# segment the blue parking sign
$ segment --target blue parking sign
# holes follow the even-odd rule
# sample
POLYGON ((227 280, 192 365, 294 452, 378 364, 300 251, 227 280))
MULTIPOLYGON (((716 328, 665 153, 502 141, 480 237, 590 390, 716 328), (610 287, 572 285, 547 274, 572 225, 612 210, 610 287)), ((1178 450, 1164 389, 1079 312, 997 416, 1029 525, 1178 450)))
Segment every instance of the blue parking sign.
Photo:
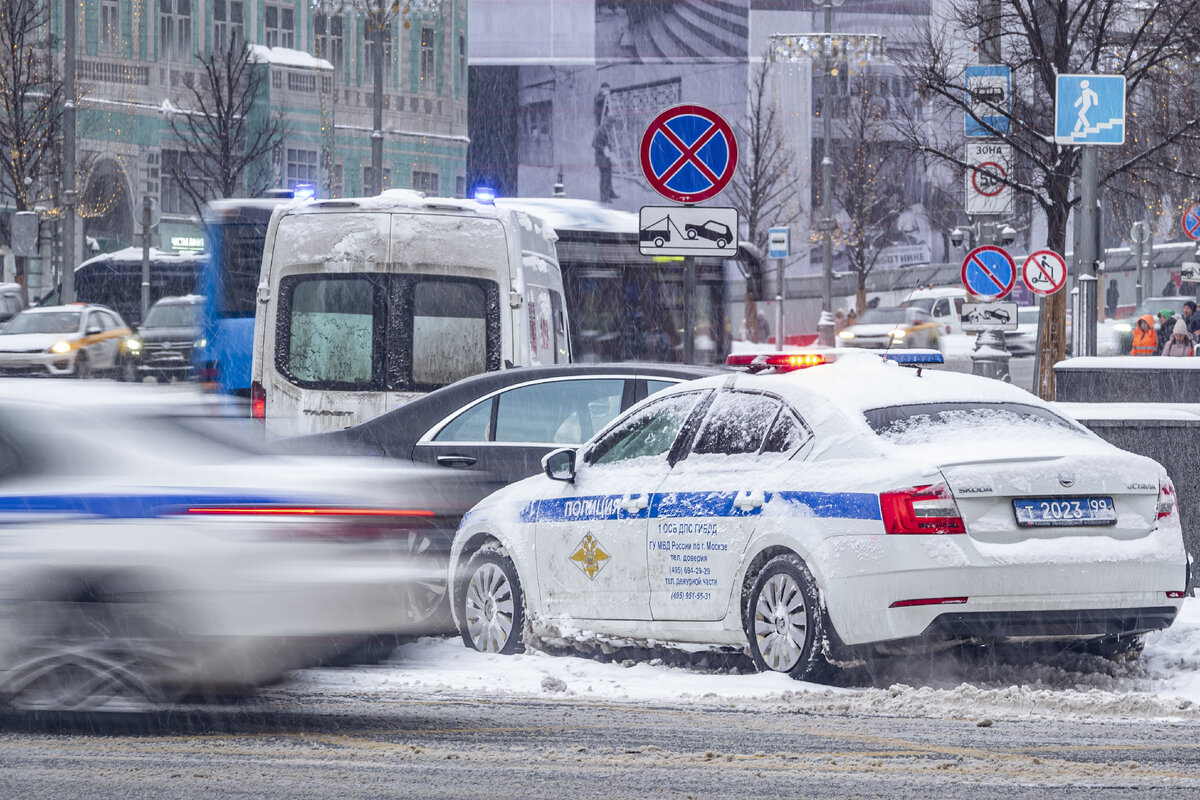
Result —
POLYGON ((1125 139, 1125 104, 1126 80, 1123 75, 1064 75, 1057 76, 1055 112, 1055 143, 1071 145, 1121 145, 1125 139))

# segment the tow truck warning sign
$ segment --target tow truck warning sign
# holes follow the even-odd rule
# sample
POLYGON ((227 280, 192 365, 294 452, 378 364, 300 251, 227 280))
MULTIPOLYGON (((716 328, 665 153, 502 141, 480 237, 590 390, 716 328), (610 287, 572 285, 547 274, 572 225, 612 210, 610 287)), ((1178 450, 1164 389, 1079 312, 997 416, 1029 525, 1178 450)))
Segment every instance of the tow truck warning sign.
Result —
POLYGON ((696 206, 644 206, 639 211, 639 250, 644 255, 733 257, 737 252, 738 212, 735 208, 696 206))

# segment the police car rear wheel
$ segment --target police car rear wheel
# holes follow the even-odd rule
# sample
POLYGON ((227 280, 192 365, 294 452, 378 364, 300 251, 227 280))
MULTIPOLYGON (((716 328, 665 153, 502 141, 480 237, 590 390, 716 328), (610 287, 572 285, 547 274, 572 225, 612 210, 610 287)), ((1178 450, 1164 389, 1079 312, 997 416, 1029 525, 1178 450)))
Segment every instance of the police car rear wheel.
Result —
POLYGON ((823 638, 823 623, 816 585, 802 560, 794 554, 784 554, 770 560, 756 578, 750 592, 746 617, 748 638, 753 659, 759 670, 782 672, 796 679, 818 678, 828 668, 819 645, 823 638))
POLYGON ((508 654, 523 652, 523 638, 524 612, 522 588, 514 566, 508 556, 494 549, 477 552, 468 562, 465 582, 459 609, 460 631, 466 645, 482 652, 508 654))

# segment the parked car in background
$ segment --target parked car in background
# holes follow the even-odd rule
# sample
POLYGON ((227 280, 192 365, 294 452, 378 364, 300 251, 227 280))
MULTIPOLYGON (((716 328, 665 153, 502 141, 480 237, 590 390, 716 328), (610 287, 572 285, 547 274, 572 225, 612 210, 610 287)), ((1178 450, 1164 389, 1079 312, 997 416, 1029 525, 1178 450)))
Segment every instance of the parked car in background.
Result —
POLYGON ((933 320, 941 326, 940 333, 953 334, 960 330, 963 303, 971 302, 971 298, 963 288, 959 287, 928 287, 916 289, 909 293, 899 305, 906 308, 917 308, 929 314, 933 320))
POLYGON ((279 679, 288 670, 316 664, 374 635, 408 632, 411 588, 428 579, 444 580, 444 561, 434 562, 412 551, 413 532, 436 523, 444 503, 459 505, 427 483, 423 472, 354 460, 280 458, 252 445, 249 420, 214 419, 202 397, 103 383, 67 386, 15 379, 0 384, 0 591, 0 703, 31 710, 126 709, 192 695, 242 693, 279 679))
POLYGON ((194 374, 192 352, 195 347, 202 346, 202 318, 204 298, 198 295, 186 295, 177 297, 163 297, 150 308, 145 319, 135 333, 124 340, 121 347, 121 376, 124 381, 139 381, 151 376, 161 383, 172 379, 187 380, 194 374))
POLYGON ((112 374, 118 370, 121 341, 132 332, 122 318, 114 310, 100 305, 79 303, 62 306, 41 306, 24 310, 12 318, 0 332, 0 374, 44 375, 86 378, 96 374, 112 374))
POLYGON ((893 347, 938 349, 940 340, 940 327, 928 313, 918 308, 894 307, 878 307, 864 312, 855 324, 838 333, 837 346, 879 349, 893 347))
POLYGON ((6 322, 18 313, 27 307, 26 292, 22 286, 16 283, 0 283, 0 323, 6 322))
MULTIPOLYGON (((437 485, 443 483, 468 501, 460 512, 497 489, 540 471, 542 457, 557 447, 581 444, 623 411, 652 394, 686 380, 719 373, 714 367, 629 362, 625 363, 514 368, 472 377, 435 391, 362 424, 342 430, 288 440, 288 451, 317 454, 357 454, 374 455, 436 470, 429 478, 437 485)), ((444 579, 430 589, 419 614, 428 619, 429 631, 452 631, 444 579)), ((458 519, 447 517, 448 526, 422 531, 418 550, 439 555, 444 565, 458 519)))

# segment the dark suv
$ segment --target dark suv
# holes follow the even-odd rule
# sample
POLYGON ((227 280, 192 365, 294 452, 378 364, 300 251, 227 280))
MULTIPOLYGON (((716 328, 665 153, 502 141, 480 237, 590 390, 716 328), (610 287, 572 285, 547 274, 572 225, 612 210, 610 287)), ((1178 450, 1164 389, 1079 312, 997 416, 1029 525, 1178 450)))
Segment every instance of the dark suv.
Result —
POLYGON ((173 379, 188 380, 193 377, 192 351, 201 335, 203 297, 196 295, 160 298, 149 310, 145 319, 134 334, 123 341, 121 351, 122 362, 121 377, 128 381, 141 381, 149 375, 162 383, 173 379))

